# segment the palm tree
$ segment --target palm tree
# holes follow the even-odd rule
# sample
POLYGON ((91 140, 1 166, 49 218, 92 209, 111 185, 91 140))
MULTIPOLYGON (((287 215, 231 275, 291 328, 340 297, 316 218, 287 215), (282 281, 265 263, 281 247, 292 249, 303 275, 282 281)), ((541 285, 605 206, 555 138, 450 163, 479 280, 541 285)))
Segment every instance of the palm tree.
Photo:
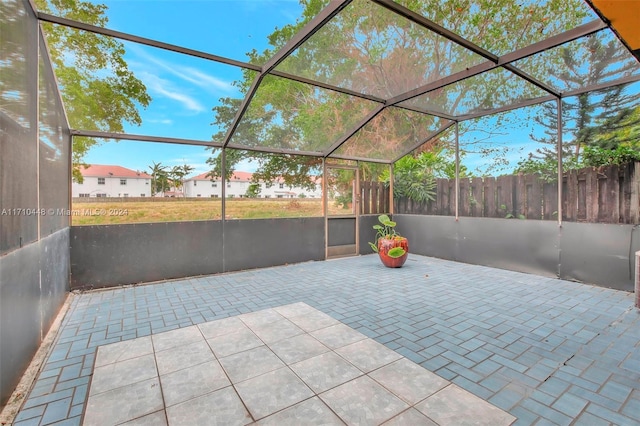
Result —
POLYGON ((157 163, 153 162, 151 166, 147 166, 151 170, 152 182, 151 195, 154 196, 159 192, 164 192, 164 183, 162 178, 165 177, 164 181, 166 182, 166 166, 162 166, 161 163, 157 163))
MULTIPOLYGON (((184 179, 188 174, 194 170, 194 167, 185 164, 181 166, 174 166, 169 173, 172 182, 176 192, 183 188, 184 184, 184 179)), ((184 192, 183 195, 184 198, 184 192)))

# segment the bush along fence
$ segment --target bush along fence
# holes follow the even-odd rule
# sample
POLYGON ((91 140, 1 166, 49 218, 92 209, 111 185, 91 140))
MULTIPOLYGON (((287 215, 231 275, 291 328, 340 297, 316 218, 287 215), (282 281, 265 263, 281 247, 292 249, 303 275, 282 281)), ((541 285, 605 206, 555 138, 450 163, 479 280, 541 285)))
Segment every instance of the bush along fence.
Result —
MULTIPOLYGON (((565 172, 563 179, 563 220, 575 222, 584 222, 626 224, 640 224, 640 161, 623 165, 616 165, 597 168, 584 168, 565 172)), ((459 216, 549 220, 557 220, 558 208, 557 181, 542 180, 541 175, 531 174, 521 174, 496 177, 460 178, 459 216)), ((455 215, 455 179, 436 179, 435 200, 425 203, 417 203, 405 198, 394 200, 394 212, 404 214, 455 215)), ((363 201, 368 190, 369 200, 374 199, 373 185, 362 185, 363 201)), ((366 213, 366 205, 381 205, 382 201, 375 202, 367 201, 363 206, 361 213, 366 213)), ((384 197, 384 193, 379 184, 375 196, 384 197)), ((367 211, 376 214, 378 211, 367 211)))

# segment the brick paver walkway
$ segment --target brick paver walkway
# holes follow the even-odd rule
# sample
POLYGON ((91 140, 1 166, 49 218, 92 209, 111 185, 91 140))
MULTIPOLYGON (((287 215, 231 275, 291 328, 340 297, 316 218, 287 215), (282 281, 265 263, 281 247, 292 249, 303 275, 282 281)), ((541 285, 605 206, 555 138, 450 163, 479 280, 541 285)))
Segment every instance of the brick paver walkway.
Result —
POLYGON ((402 269, 385 269, 375 255, 324 262, 316 262, 174 281, 165 283, 75 294, 50 355, 16 421, 15 425, 80 424, 98 346, 291 303, 303 302, 329 315, 448 380, 518 417, 517 424, 610 424, 629 425, 640 424, 640 312, 632 306, 634 294, 548 278, 412 255, 402 269))

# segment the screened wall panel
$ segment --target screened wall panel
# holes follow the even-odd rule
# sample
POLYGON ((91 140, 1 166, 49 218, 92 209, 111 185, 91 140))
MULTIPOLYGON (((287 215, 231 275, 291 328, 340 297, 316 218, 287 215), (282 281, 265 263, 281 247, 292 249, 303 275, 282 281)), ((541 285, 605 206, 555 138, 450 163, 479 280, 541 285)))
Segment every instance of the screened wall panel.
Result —
POLYGON ((558 220, 556 127, 554 127, 552 114, 556 111, 555 102, 548 102, 543 107, 538 105, 471 120, 461 123, 460 128, 460 149, 461 175, 459 183, 459 216, 500 218, 514 220, 533 219, 558 220), (544 117, 548 125, 544 130, 534 129, 533 122, 544 117))
POLYGON ((451 121, 401 108, 390 107, 385 109, 343 144, 335 151, 335 155, 364 159, 385 159, 396 158, 418 146, 448 124, 451 121))
POLYGON ((98 35, 53 24, 45 24, 45 31, 60 33, 67 38, 75 38, 96 44, 100 49, 124 49, 123 57, 129 73, 125 79, 117 73, 125 72, 117 60, 109 62, 83 45, 77 48, 72 42, 59 47, 58 57, 65 58, 64 68, 58 63, 55 69, 64 98, 71 101, 66 106, 71 128, 84 130, 147 135, 206 141, 213 140, 221 144, 233 117, 224 116, 229 107, 221 104, 221 98, 242 99, 249 88, 233 84, 245 76, 250 82, 255 75, 253 71, 137 43, 119 40, 105 35, 98 35), (72 75, 68 67, 77 66, 88 67, 91 78, 79 77, 80 87, 71 83, 72 75), (109 85, 119 91, 108 90, 109 85), (116 82, 120 82, 125 86, 121 88, 116 82), (221 110, 211 110, 222 105, 221 110))
POLYGON ((488 72, 468 78, 401 103, 398 105, 434 113, 446 114, 452 116, 463 116, 468 114, 485 112, 526 101, 546 96, 548 93, 503 68, 497 68, 488 72))
POLYGON ((40 234, 41 238, 69 226, 70 222, 69 214, 69 201, 70 197, 69 188, 70 173, 69 166, 71 140, 59 93, 56 88, 54 76, 46 57, 45 44, 42 40, 40 53, 39 96, 39 198, 40 216, 40 234))
POLYGON ((86 166, 78 166, 76 174, 82 176, 82 181, 76 177, 72 183, 72 226, 93 225, 210 220, 219 220, 222 216, 221 200, 223 184, 219 178, 214 178, 208 174, 214 169, 219 150, 213 147, 151 142, 97 140, 98 144, 86 158, 86 166))
MULTIPOLYGON (((57 157, 54 166, 44 164, 48 156, 38 136, 55 127, 54 134, 69 134, 60 102, 50 102, 57 95, 55 83, 46 55, 38 56, 39 46, 43 46, 36 17, 29 1, 3 1, 0 16, 0 47, 2 51, 0 89, 0 334, 0 407, 4 407, 36 352, 64 301, 69 282, 69 234, 57 213, 48 210, 49 205, 68 209, 68 156, 57 157), (64 188, 52 188, 48 185, 64 181, 64 188), (43 189, 53 191, 44 195, 43 189)), ((57 138, 55 143, 59 149, 66 142, 57 138)))
POLYGON ((229 143, 230 147, 250 147, 281 150, 287 152, 311 152, 321 154, 342 137, 369 113, 378 107, 378 103, 353 96, 274 76, 266 76, 259 86, 229 143))
POLYGON ((590 36, 579 39, 515 62, 515 66, 562 92, 584 89, 599 84, 613 82, 624 77, 640 75, 640 63, 632 57, 612 32, 608 30, 604 30, 590 36))
POLYGON ((37 146, 38 53, 37 44, 38 25, 21 0, 3 2, 2 13, 0 17, 0 50, 3 59, 0 63, 0 121, 1 125, 0 138, 0 184, 1 188, 0 205, 0 254, 25 246, 38 238, 38 227, 37 169, 38 165, 37 146))
POLYGON ((227 178, 223 182, 225 188, 225 218, 230 219, 254 219, 323 216, 322 199, 322 159, 318 157, 296 156, 229 149, 225 150, 227 178))

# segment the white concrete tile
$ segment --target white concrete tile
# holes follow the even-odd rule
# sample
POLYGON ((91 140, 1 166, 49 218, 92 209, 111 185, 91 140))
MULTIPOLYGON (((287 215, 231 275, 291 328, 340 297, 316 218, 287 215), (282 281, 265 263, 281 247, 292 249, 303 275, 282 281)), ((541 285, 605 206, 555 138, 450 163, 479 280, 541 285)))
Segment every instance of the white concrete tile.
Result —
POLYGON ((167 417, 171 426, 239 426, 249 424, 252 420, 244 405, 232 387, 228 387, 223 389, 201 396, 167 408, 167 417))
POLYGON ((189 327, 173 330, 157 334, 151 335, 155 351, 158 352, 177 347, 204 340, 204 337, 197 326, 189 326, 189 327))
POLYGON ((264 374, 237 384, 236 387, 238 393, 244 402, 254 419, 258 420, 313 396, 314 394, 287 366, 280 369, 270 372, 264 374))
POLYGON ((90 393, 91 395, 105 392, 120 387, 143 381, 152 378, 157 377, 157 373, 155 361, 153 354, 149 354, 140 357, 105 365, 94 369, 91 385, 90 393))
POLYGON ((316 393, 320 393, 337 386, 362 375, 361 371, 335 353, 333 352, 328 352, 291 365, 291 369, 316 393))
POLYGON ((378 425, 392 418, 409 407, 407 404, 389 392, 376 382, 367 376, 362 376, 319 395, 322 400, 344 421, 349 425, 365 426, 370 425, 378 425))
POLYGON ((86 409, 83 424, 85 426, 105 426, 118 424, 144 416, 144 415, 156 412, 164 408, 159 380, 158 377, 90 396, 86 405, 86 409))
POLYGON ((215 360, 215 356, 206 342, 204 340, 176 347, 155 353, 159 374, 163 375, 207 362, 215 360))
POLYGON ((222 366, 233 383, 237 383, 285 366, 285 365, 272 351, 265 346, 261 346, 256 348, 251 349, 219 359, 222 366))
POLYGON ((368 338, 346 346, 336 349, 336 352, 360 369, 362 371, 366 373, 376 369, 402 358, 400 354, 373 340, 368 338))
POLYGON ((366 336, 351 328, 341 323, 310 332, 310 334, 331 349, 336 349, 340 347, 348 345, 367 338, 366 336))
POLYGON ((231 385, 229 380, 217 360, 213 360, 201 364, 160 376, 160 379, 166 406, 171 406, 203 395, 231 385))
POLYGON ((492 426, 509 425, 517 419, 509 414, 454 384, 450 385, 416 405, 415 408, 435 421, 442 426, 492 426))
POLYGON ((435 393, 447 386, 450 382, 433 373, 405 358, 403 358, 388 365, 370 373, 369 376, 371 377, 393 393, 410 404, 413 405, 435 393))
POLYGON ((150 336, 147 336, 124 341, 102 346, 98 348, 94 367, 99 367, 116 362, 139 357, 145 355, 152 354, 154 350, 150 336))

